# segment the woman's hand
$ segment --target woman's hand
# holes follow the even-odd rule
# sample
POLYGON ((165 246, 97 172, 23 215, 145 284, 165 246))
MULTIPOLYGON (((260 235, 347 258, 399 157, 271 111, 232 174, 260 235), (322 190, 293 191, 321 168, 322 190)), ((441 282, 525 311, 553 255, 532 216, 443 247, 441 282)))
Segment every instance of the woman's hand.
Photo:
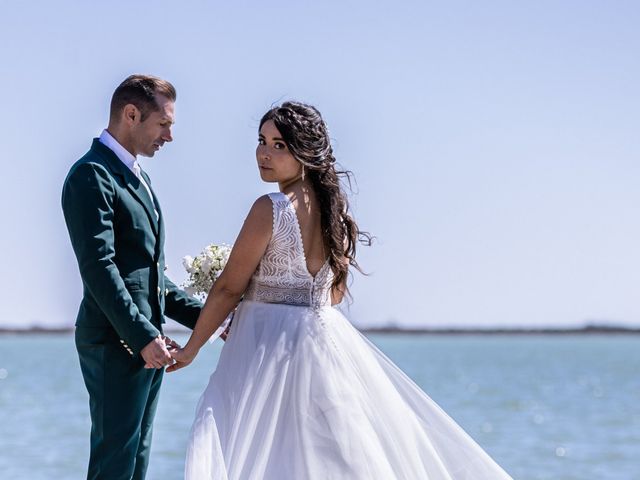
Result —
POLYGON ((182 348, 172 347, 168 348, 169 353, 176 362, 166 368, 166 372, 170 373, 176 371, 189 365, 195 358, 198 352, 189 350, 188 351, 187 347, 182 348))

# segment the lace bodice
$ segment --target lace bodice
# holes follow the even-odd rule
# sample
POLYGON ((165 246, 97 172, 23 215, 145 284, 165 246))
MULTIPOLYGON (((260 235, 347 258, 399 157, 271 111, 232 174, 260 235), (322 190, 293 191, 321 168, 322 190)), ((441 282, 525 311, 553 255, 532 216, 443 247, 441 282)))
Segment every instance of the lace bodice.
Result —
POLYGON ((314 277, 308 272, 300 228, 294 207, 287 195, 280 192, 268 194, 273 204, 273 219, 272 236, 265 252, 250 282, 245 295, 245 299, 262 302, 317 307, 331 305, 330 288, 333 277, 333 273, 327 261, 314 277))

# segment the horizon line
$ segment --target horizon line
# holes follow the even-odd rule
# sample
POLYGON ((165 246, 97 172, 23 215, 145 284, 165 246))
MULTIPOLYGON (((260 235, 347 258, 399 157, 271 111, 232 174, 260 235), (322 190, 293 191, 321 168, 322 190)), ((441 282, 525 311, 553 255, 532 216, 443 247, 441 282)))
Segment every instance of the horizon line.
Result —
MULTIPOLYGON (((464 327, 451 326, 445 327, 404 327, 393 325, 374 327, 354 327, 362 333, 379 334, 584 334, 603 333, 616 334, 620 333, 633 334, 640 334, 640 327, 625 326, 619 325, 587 324, 581 326, 571 327, 464 327)), ((10 327, 0 327, 0 334, 62 334, 74 332, 76 326, 64 327, 53 327, 31 326, 26 328, 10 327)), ((188 333, 190 329, 184 328, 168 328, 164 332, 179 333, 188 333)))

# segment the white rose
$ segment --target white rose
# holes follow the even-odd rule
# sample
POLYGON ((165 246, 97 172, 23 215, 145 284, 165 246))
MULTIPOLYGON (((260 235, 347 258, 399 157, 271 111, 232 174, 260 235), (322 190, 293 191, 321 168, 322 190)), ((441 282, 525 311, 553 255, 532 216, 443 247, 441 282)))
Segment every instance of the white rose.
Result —
POLYGON ((183 266, 187 272, 191 274, 195 271, 193 267, 193 265, 194 259, 190 256, 185 256, 182 260, 183 266))
POLYGON ((213 268, 213 258, 206 256, 202 261, 201 268, 202 272, 206 275, 209 275, 209 271, 210 273, 212 266, 213 268))

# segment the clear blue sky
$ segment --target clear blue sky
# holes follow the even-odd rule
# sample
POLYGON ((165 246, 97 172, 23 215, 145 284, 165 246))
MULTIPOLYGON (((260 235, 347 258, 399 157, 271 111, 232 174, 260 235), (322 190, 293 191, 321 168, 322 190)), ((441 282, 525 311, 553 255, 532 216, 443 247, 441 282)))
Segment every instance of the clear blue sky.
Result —
POLYGON ((359 187, 352 206, 359 224, 380 239, 373 248, 361 249, 361 263, 372 275, 353 279, 351 317, 356 325, 378 325, 393 321, 406 326, 480 326, 577 325, 593 319, 640 325, 640 165, 638 159, 640 116, 640 5, 633 1, 514 1, 390 2, 350 1, 296 2, 126 1, 92 2, 4 1, 0 4, 0 84, 2 95, 0 158, 3 173, 0 199, 2 263, 0 325, 72 325, 82 291, 60 208, 60 189, 69 166, 82 155, 106 124, 111 92, 130 73, 152 73, 170 80, 177 88, 175 141, 142 165, 150 174, 166 218, 169 273, 176 282, 184 281, 181 257, 195 254, 208 242, 232 242, 254 198, 275 188, 259 181, 254 154, 258 119, 272 103, 291 98, 313 103, 323 112, 331 131, 338 160, 355 173, 359 187))

